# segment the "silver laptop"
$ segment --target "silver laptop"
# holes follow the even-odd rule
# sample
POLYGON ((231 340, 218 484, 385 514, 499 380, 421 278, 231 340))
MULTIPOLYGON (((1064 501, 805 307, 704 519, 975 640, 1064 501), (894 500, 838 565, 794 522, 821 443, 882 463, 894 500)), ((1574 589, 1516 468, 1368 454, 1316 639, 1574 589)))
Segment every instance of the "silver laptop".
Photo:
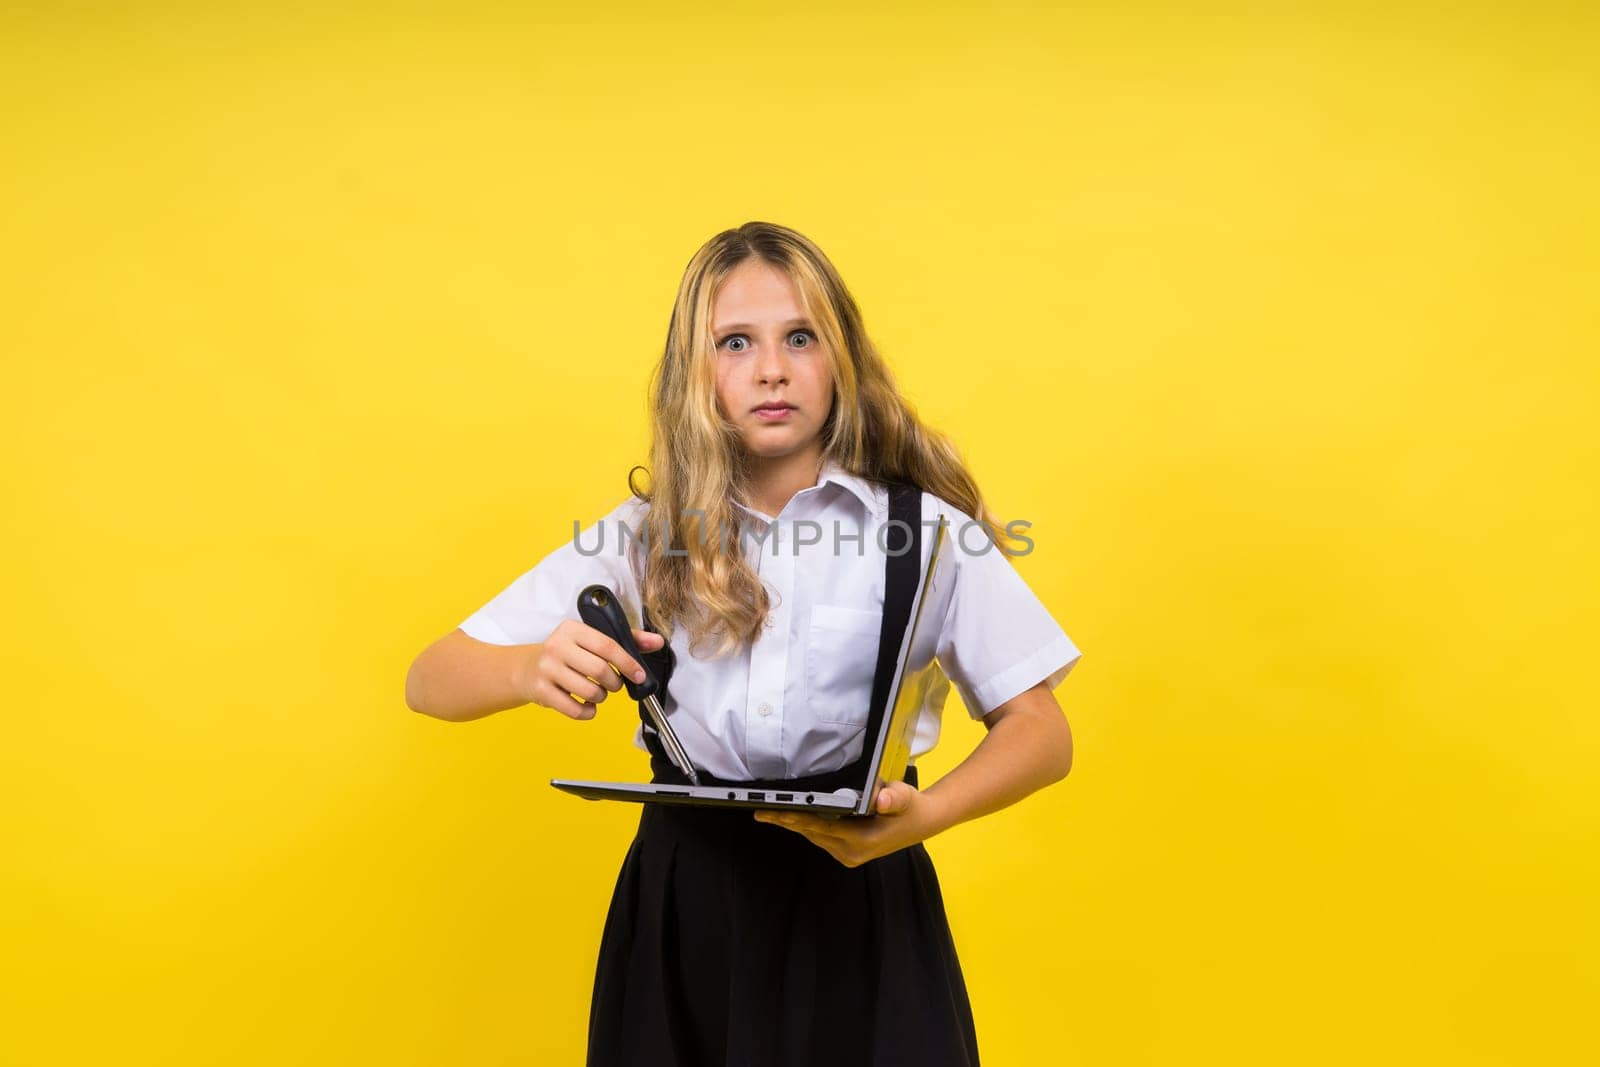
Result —
POLYGON ((737 784, 696 786, 655 783, 625 783, 562 779, 551 779, 552 786, 590 800, 602 799, 758 809, 800 809, 831 817, 872 815, 876 795, 883 786, 904 777, 918 714, 940 667, 932 660, 918 669, 907 669, 923 616, 923 606, 934 582, 946 541, 947 517, 941 513, 938 518, 927 563, 919 579, 897 659, 885 711, 876 737, 863 737, 863 744, 873 746, 859 785, 826 792, 746 788, 737 784))

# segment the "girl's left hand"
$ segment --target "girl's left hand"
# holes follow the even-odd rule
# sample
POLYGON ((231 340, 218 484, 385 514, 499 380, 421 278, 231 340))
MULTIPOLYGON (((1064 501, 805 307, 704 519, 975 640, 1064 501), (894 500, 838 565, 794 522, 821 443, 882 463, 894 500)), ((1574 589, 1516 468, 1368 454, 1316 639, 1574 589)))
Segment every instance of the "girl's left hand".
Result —
POLYGON ((940 830, 930 801, 906 781, 894 781, 879 791, 877 811, 873 816, 829 819, 800 812, 765 810, 754 812, 755 820, 773 823, 800 833, 847 867, 855 867, 926 839, 940 830))

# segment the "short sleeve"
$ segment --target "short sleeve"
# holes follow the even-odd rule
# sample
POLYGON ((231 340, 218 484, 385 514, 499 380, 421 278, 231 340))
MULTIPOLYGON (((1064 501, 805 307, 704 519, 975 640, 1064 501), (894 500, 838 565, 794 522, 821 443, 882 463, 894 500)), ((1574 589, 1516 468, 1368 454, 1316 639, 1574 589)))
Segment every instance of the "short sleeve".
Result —
POLYGON ((640 594, 635 570, 639 539, 645 536, 643 503, 630 497, 596 522, 579 530, 569 527, 568 540, 545 556, 458 625, 467 635, 485 643, 501 645, 543 643, 563 619, 578 620, 577 599, 582 589, 591 584, 605 584, 622 599, 633 626, 638 627, 640 594))
POLYGON ((949 520, 945 553, 956 575, 935 653, 941 667, 957 690, 972 717, 976 719, 1042 681, 1052 690, 1062 682, 1082 654, 1007 557, 971 517, 945 503, 942 508, 949 520))

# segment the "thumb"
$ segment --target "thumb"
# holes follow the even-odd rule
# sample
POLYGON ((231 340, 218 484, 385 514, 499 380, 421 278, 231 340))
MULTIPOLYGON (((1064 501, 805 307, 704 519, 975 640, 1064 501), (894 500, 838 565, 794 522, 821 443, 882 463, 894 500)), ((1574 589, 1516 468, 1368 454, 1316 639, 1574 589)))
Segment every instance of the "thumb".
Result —
POLYGON ((910 784, 904 781, 896 781, 890 783, 879 791, 877 809, 879 814, 900 814, 905 812, 912 804, 916 791, 910 784))
POLYGON ((656 649, 665 641, 661 635, 652 631, 634 628, 633 633, 636 641, 641 648, 656 649))

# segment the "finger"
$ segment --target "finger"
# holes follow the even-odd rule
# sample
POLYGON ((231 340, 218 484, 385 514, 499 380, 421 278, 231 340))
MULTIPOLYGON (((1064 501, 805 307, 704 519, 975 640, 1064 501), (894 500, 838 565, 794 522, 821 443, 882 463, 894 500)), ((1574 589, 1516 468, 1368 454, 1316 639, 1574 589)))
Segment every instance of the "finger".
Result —
POLYGON ((556 665, 552 678, 553 684, 579 701, 590 704, 597 704, 603 701, 608 694, 608 690, 595 681, 563 665, 556 665))
POLYGON ((658 649, 664 642, 664 636, 653 631, 635 628, 633 632, 634 639, 641 649, 646 651, 658 649))
POLYGON ((850 867, 859 865, 860 848, 856 843, 843 838, 822 834, 809 836, 813 844, 827 852, 835 860, 841 864, 850 867))
POLYGON ((819 846, 826 848, 831 844, 838 847, 849 845, 848 840, 827 829, 832 825, 826 821, 808 816, 774 812, 757 812, 757 818, 774 824, 800 834, 819 846))
POLYGON ((824 831, 832 825, 827 821, 816 816, 796 812, 769 810, 758 810, 755 817, 761 821, 774 823, 792 829, 802 829, 814 831, 824 831))
POLYGON ((615 692, 621 690, 623 686, 621 675, 599 656, 580 647, 574 646, 565 664, 577 673, 605 687, 608 692, 615 692))
POLYGON ((575 643, 602 658, 605 662, 614 666, 620 672, 636 682, 642 681, 644 677, 643 667, 638 661, 624 651, 619 643, 593 627, 586 627, 575 636, 575 643))
POLYGON ((843 854, 850 846, 850 842, 838 837, 821 832, 802 829, 795 830, 813 844, 838 857, 843 854))
POLYGON ((596 706, 577 701, 569 694, 561 691, 553 684, 546 681, 540 683, 540 694, 537 702, 575 720, 589 720, 596 716, 596 706))

